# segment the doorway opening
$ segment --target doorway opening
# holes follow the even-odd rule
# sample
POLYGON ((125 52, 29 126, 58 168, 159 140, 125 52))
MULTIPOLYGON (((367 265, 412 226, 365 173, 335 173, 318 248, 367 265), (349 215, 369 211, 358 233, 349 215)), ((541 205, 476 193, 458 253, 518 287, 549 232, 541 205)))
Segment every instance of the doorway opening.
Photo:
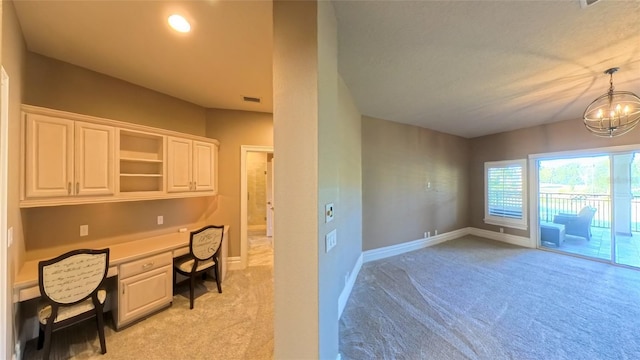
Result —
POLYGON ((273 178, 273 166, 274 162, 273 147, 259 146, 241 146, 241 257, 240 261, 242 268, 252 266, 273 265, 274 227, 275 205, 273 201, 273 191, 274 187, 273 178))
POLYGON ((538 246, 548 250, 557 251, 631 267, 640 267, 640 150, 628 150, 626 151, 607 151, 591 155, 542 158, 537 160, 538 176, 538 246))

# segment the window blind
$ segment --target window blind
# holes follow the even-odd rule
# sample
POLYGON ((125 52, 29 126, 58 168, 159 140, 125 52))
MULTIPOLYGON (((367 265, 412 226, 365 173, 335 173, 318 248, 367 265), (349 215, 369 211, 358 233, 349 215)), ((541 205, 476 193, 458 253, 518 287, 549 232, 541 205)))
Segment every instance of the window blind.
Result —
POLYGON ((503 167, 491 167, 487 169, 487 195, 488 215, 491 216, 515 219, 523 219, 523 169, 521 165, 511 165, 503 167))

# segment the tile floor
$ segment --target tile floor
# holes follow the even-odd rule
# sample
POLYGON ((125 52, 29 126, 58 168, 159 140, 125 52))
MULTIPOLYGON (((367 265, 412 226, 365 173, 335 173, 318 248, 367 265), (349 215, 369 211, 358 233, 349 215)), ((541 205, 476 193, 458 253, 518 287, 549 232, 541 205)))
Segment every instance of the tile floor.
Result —
MULTIPOLYGON (((579 255, 606 260, 611 260, 612 251, 611 228, 602 228, 592 227, 592 238, 589 242, 585 238, 570 235, 566 235, 565 240, 559 248, 552 244, 545 243, 541 246, 548 248, 579 255)), ((640 267, 640 233, 633 232, 632 236, 616 235, 616 263, 637 267, 640 267)))

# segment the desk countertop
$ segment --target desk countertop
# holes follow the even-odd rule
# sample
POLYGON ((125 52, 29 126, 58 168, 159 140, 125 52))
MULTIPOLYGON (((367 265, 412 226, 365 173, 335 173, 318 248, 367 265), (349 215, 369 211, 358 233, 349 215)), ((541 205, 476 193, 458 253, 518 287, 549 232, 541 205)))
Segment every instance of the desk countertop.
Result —
MULTIPOLYGON (((116 267, 120 264, 161 253, 187 247, 189 246, 190 233, 188 232, 178 232, 121 243, 110 246, 110 267, 109 276, 113 276, 117 274, 116 267)), ((38 281, 38 264, 42 259, 37 259, 25 262, 17 275, 13 285, 14 293, 14 302, 23 301, 34 298, 39 296, 38 281)), ((224 239, 228 239, 227 235, 230 226, 225 226, 224 230, 225 234, 224 239)), ((228 245, 224 244, 222 257, 226 258, 226 249, 228 245)))

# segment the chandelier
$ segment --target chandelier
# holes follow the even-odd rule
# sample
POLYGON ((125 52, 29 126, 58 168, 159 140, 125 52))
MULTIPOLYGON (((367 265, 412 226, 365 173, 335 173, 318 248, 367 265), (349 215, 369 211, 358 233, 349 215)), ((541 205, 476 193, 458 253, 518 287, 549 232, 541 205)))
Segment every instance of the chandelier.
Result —
POLYGON ((603 73, 610 75, 610 86, 608 92, 595 99, 586 109, 583 116, 586 128, 595 135, 605 137, 613 137, 625 134, 633 129, 640 121, 640 98, 632 92, 624 91, 614 91, 613 80, 613 74, 620 69, 616 67, 607 70, 603 73))

